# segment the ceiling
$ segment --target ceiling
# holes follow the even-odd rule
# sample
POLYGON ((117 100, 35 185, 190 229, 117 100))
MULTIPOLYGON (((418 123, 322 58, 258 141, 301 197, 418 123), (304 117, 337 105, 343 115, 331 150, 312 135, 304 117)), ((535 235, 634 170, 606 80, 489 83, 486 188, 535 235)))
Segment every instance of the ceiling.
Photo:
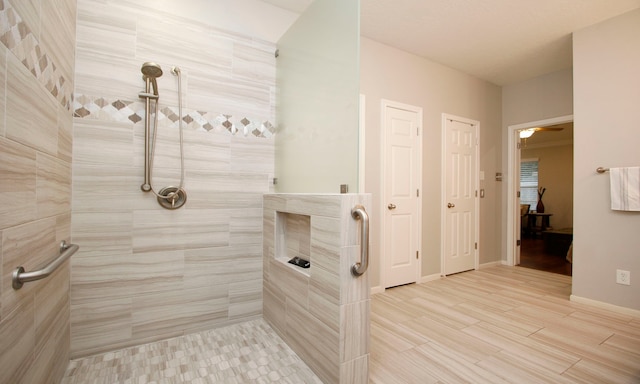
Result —
POLYGON ((562 130, 556 131, 540 131, 536 132, 529 138, 524 141, 524 145, 529 148, 559 145, 567 145, 573 143, 573 121, 568 123, 565 123, 547 126, 551 128, 562 128, 562 130))
MULTIPOLYGON (((392 0, 361 0, 361 35, 459 70, 498 85, 505 85, 519 82, 544 74, 572 67, 572 32, 640 7, 640 0, 392 0)), ((303 12, 314 0, 261 0, 273 5, 298 13, 303 12)))

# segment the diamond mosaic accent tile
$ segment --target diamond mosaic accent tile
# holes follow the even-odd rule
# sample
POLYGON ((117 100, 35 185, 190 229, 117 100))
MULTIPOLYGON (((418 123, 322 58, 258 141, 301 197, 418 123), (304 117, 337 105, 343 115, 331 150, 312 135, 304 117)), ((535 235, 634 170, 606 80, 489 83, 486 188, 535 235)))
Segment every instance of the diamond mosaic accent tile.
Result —
POLYGON ((72 109, 72 86, 71 82, 64 78, 59 69, 43 49, 35 35, 6 0, 0 0, 0 40, 34 76, 56 99, 60 104, 68 110, 72 109))
POLYGON ((122 383, 126 384, 171 383, 287 383, 293 384, 306 383, 320 384, 322 383, 308 367, 269 326, 264 320, 260 319, 212 330, 147 344, 71 361, 61 384, 98 383, 122 383))
MULTIPOLYGON (((202 111, 183 109, 183 116, 182 120, 184 129, 199 130, 210 132, 226 133, 233 135, 240 133, 245 136, 254 136, 260 138, 271 138, 275 133, 275 127, 270 121, 248 117, 235 117, 231 115, 214 113, 202 111)), ((114 100, 107 100, 101 97, 95 98, 81 94, 75 94, 72 106, 75 118, 102 119, 119 122, 144 123, 144 101, 114 100)), ((167 120, 171 122, 170 127, 179 128, 179 111, 177 107, 169 106, 160 106, 158 113, 158 121, 167 120)))

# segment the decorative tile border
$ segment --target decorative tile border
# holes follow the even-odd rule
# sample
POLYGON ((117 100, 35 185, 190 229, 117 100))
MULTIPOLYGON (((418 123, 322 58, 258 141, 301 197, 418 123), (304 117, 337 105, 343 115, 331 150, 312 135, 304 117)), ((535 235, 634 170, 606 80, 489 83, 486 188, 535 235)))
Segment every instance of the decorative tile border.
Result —
POLYGON ((37 39, 29 28, 7 0, 0 0, 0 40, 6 48, 10 50, 34 76, 56 99, 62 106, 69 110, 71 106, 71 102, 73 95, 73 87, 72 82, 67 80, 61 72, 60 68, 53 63, 51 57, 45 52, 37 39))
MULTIPOLYGON (((245 136, 251 135, 261 138, 271 138, 275 132, 275 126, 267 120, 258 119, 249 117, 235 117, 231 115, 186 109, 183 108, 183 128, 194 130, 200 130, 218 132, 224 132, 232 135, 241 134, 245 136)), ((145 111, 145 103, 141 101, 134 101, 118 99, 108 100, 102 97, 94 98, 86 95, 76 94, 73 101, 74 118, 99 119, 120 122, 129 122, 135 124, 144 123, 145 111)), ((177 128, 179 124, 179 116, 177 107, 164 106, 158 110, 158 122, 168 121, 169 126, 177 128)))

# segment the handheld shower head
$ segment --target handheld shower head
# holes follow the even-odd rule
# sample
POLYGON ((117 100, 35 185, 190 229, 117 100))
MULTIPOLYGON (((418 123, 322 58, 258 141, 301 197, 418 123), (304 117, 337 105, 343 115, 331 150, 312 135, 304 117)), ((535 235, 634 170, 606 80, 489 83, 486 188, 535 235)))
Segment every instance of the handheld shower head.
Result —
POLYGON ((161 77, 163 73, 162 69, 161 69, 160 65, 157 64, 153 62, 145 62, 142 66, 141 71, 144 75, 148 77, 153 78, 161 77))
MULTIPOLYGON (((142 66, 141 71, 145 80, 149 80, 153 87, 154 95, 158 96, 158 90, 156 78, 161 77, 163 73, 161 66, 153 62, 145 62, 142 66)), ((146 91, 149 92, 149 90, 146 91)))

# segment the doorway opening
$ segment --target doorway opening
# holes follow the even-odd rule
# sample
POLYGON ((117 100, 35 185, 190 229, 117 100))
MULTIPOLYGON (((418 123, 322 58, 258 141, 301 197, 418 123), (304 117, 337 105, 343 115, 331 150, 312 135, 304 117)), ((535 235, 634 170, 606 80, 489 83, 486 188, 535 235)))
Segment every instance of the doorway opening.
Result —
MULTIPOLYGON (((550 119, 509 126, 508 131, 507 234, 507 264, 545 270, 557 273, 570 274, 571 266, 569 252, 571 248, 573 220, 573 115, 568 115, 550 119), (528 176, 535 176, 534 204, 530 201, 521 206, 522 191, 528 186, 521 187, 521 159, 535 160, 538 167, 535 175, 531 172, 528 176), (530 132, 533 136, 521 137, 521 132, 530 132), (524 212, 524 205, 529 205, 528 212, 524 212)), ((525 184, 533 185, 532 178, 528 177, 525 184)))

